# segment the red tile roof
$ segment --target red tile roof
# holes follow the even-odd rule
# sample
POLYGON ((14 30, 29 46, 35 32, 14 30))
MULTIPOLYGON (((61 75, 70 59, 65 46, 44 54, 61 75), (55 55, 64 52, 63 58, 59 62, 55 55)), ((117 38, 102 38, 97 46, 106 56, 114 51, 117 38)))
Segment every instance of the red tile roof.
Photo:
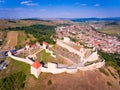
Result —
POLYGON ((32 45, 29 47, 34 48, 35 48, 35 45, 32 45))
POLYGON ((32 68, 33 67, 37 69, 41 66, 43 66, 37 61, 36 61, 32 64, 32 68))
POLYGON ((47 42, 43 42, 43 44, 48 45, 48 43, 47 42))
POLYGON ((41 44, 38 42, 36 42, 36 45, 41 44))
POLYGON ((30 46, 28 43, 24 46, 30 46))

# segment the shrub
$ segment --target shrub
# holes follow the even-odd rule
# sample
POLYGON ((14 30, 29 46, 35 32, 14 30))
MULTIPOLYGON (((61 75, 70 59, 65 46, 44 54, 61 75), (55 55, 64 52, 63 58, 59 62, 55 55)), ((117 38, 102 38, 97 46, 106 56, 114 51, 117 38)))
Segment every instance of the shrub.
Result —
POLYGON ((50 79, 48 82, 48 85, 51 85, 52 83, 52 81, 50 79))
POLYGON ((112 76, 116 79, 117 79, 117 78, 113 72, 109 69, 108 70, 112 76))
POLYGON ((112 84, 108 81, 107 80, 107 85, 110 86, 112 86, 112 84))
POLYGON ((99 68, 99 71, 106 75, 107 76, 109 76, 109 73, 103 68, 99 68))
POLYGON ((13 74, 12 74, 7 77, 0 79, 0 90, 21 90, 19 89, 24 88, 26 77, 26 75, 22 72, 18 72, 13 74))

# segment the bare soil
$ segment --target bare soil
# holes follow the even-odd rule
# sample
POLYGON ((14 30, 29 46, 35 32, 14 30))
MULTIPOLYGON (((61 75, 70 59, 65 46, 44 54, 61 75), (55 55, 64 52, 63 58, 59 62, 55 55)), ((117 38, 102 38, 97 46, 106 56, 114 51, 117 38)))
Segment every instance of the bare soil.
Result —
POLYGON ((5 46, 3 47, 6 49, 10 49, 14 48, 17 44, 18 36, 18 32, 16 31, 11 31, 7 33, 7 36, 6 41, 7 41, 5 46))
POLYGON ((29 77, 26 83, 27 83, 25 87, 25 90, 120 90, 119 79, 114 79, 109 73, 109 76, 106 76, 98 70, 95 70, 91 71, 79 71, 79 72, 74 74, 70 74, 64 73, 55 75, 46 73, 41 73, 38 79, 35 79, 33 76, 29 77), (109 82, 111 83, 111 86, 106 83, 109 82), (48 85, 49 81, 51 81, 50 85, 49 83, 48 85))

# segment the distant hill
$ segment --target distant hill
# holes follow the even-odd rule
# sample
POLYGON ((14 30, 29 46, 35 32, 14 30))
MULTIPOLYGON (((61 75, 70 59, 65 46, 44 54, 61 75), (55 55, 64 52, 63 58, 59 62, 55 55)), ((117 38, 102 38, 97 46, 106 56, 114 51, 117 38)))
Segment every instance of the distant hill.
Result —
POLYGON ((65 20, 47 20, 32 18, 27 18, 25 19, 16 20, 14 19, 6 19, 2 20, 4 19, 0 20, 0 30, 6 28, 10 27, 11 28, 17 27, 30 26, 36 24, 48 25, 52 26, 61 25, 67 25, 72 23, 65 20))
POLYGON ((111 17, 113 18, 109 17, 111 18, 76 18, 70 19, 71 21, 78 22, 84 22, 97 21, 107 21, 111 22, 116 21, 114 22, 119 21, 120 21, 120 17, 111 17))
POLYGON ((104 24, 108 26, 115 25, 119 25, 119 23, 115 22, 111 22, 109 23, 104 24))

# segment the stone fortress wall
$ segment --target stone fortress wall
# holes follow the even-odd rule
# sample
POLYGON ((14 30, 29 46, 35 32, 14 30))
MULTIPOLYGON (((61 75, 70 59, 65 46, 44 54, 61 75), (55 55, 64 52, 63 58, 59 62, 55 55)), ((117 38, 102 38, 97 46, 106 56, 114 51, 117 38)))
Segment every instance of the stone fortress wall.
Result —
MULTIPOLYGON (((95 62, 89 65, 83 65, 87 62, 91 62, 96 61, 99 59, 99 54, 98 56, 97 51, 95 51, 91 53, 86 56, 85 53, 86 51, 82 49, 82 50, 79 51, 74 49, 68 45, 63 42, 70 42, 69 41, 69 40, 62 42, 64 41, 59 40, 61 41, 57 41, 57 45, 58 45, 63 48, 67 50, 70 54, 73 54, 71 55, 70 55, 68 54, 70 56, 65 55, 69 58, 70 57, 74 58, 74 60, 72 59, 75 63, 71 66, 62 65, 54 63, 48 62, 49 63, 45 66, 47 67, 45 67, 41 65, 37 68, 34 68, 32 65, 33 64, 36 62, 32 61, 27 57, 25 59, 23 58, 17 57, 11 54, 11 52, 8 52, 8 56, 14 59, 19 61, 24 62, 31 65, 31 70, 31 74, 33 74, 37 79, 39 76, 40 72, 46 72, 54 74, 64 73, 62 72, 70 73, 72 74, 77 72, 79 70, 85 71, 87 70, 91 70, 103 67, 105 65, 105 61, 104 60, 97 62, 95 62), (77 55, 76 56, 76 57, 75 59, 72 55, 77 55), (79 63, 78 61, 79 59, 79 63)), ((46 51, 48 50, 46 49, 45 49, 46 51)), ((39 61, 38 63, 40 64, 39 61)))
POLYGON ((63 73, 64 72, 73 74, 71 73, 75 73, 79 70, 84 71, 88 70, 92 70, 103 67, 105 65, 105 61, 100 62, 96 63, 95 63, 91 65, 85 66, 82 67, 78 65, 74 65, 73 67, 59 67, 59 63, 58 65, 54 63, 50 63, 49 61, 48 66, 47 68, 43 67, 41 68, 41 72, 46 72, 50 73, 55 74, 63 73), (53 66, 55 67, 52 67, 53 66))
POLYGON ((14 59, 15 60, 19 61, 24 62, 31 65, 31 64, 35 63, 28 58, 29 57, 23 58, 17 57, 11 54, 11 52, 8 52, 8 56, 14 59))
POLYGON ((93 51, 93 52, 88 49, 81 48, 78 50, 75 49, 68 45, 66 44, 68 43, 75 44, 73 43, 72 42, 68 40, 68 41, 61 40, 57 40, 57 41, 56 45, 57 43, 56 49, 58 50, 56 50, 58 54, 62 55, 62 56, 67 58, 75 62, 76 63, 85 62, 90 61, 88 62, 94 61, 99 59, 99 54, 98 56, 97 51, 93 51))
MULTIPOLYGON (((101 62, 95 63, 91 65, 86 66, 82 66, 78 64, 76 64, 72 66, 68 67, 69 66, 63 66, 65 65, 61 66, 63 67, 59 66, 59 64, 48 62, 47 67, 41 67, 37 70, 38 69, 34 70, 35 71, 40 73, 41 72, 45 72, 55 74, 64 73, 62 72, 71 73, 72 74, 77 72, 79 70, 84 71, 88 70, 92 70, 103 67, 105 65, 105 61, 103 61, 101 62)), ((28 59, 25 59, 14 56, 9 52, 8 51, 8 56, 16 60, 27 63, 28 64, 32 65, 34 62, 28 59)), ((34 74, 34 73, 33 70, 32 72, 33 68, 31 65, 32 70, 31 70, 31 74, 34 74)), ((39 74, 38 76, 35 74, 35 78, 36 76, 38 79, 39 74)))

